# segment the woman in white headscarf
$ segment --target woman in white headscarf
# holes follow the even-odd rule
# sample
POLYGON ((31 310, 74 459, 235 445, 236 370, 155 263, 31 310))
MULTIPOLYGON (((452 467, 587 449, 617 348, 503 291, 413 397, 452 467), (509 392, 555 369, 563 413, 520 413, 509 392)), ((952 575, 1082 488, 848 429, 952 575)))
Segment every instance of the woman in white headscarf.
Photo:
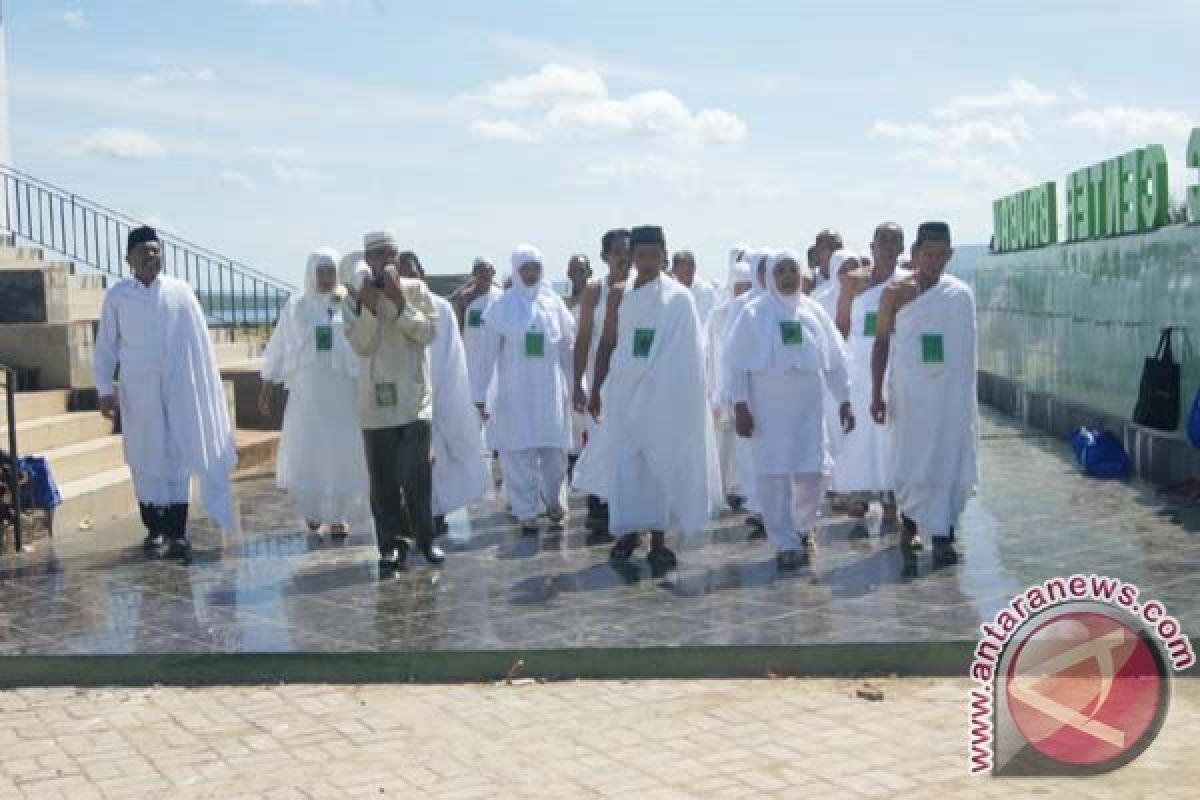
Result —
POLYGON ((803 549, 816 548, 813 532, 829 466, 822 412, 825 388, 837 399, 841 424, 847 430, 854 427, 844 345, 832 319, 800 289, 807 268, 793 250, 775 251, 768 264, 767 290, 746 306, 733 325, 726 357, 730 367, 736 431, 751 443, 758 497, 767 536, 776 550, 778 567, 791 570, 803 563, 803 549))
POLYGON ((338 287, 338 254, 326 247, 312 253, 307 260, 304 293, 292 297, 278 321, 265 352, 259 406, 264 415, 270 414, 274 384, 283 384, 288 394, 277 461, 277 485, 287 491, 313 531, 328 523, 332 538, 342 540, 349 534, 349 522, 365 519, 369 511, 369 485, 357 408, 357 358, 345 336, 339 303, 344 291, 338 287))
POLYGON ((491 444, 499 451, 509 505, 525 533, 534 534, 538 531, 537 517, 543 509, 552 522, 560 523, 565 516, 567 452, 570 446, 570 405, 573 380, 574 319, 561 298, 545 279, 541 253, 530 245, 519 245, 512 254, 513 285, 483 314, 485 337, 481 347, 481 369, 471 376, 473 399, 481 414, 492 417, 491 444), (488 408, 488 386, 494 374, 496 387, 494 403, 488 408))

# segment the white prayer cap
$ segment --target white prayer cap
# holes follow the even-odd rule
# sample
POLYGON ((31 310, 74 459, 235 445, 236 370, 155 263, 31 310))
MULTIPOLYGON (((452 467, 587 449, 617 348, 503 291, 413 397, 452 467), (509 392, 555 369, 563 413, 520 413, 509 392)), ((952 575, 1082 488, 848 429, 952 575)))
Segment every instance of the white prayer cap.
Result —
POLYGON ((832 255, 829 266, 829 271, 830 275, 836 277, 844 263, 851 259, 858 260, 858 256, 854 251, 844 248, 835 251, 832 255))
POLYGON ((534 246, 526 244, 522 244, 513 249, 511 256, 511 269, 514 276, 521 267, 528 263, 535 262, 540 265, 544 263, 541 252, 534 246))
POLYGON ((472 269, 473 270, 481 266, 494 266, 490 260, 482 256, 478 256, 473 260, 472 269))
POLYGON ((364 250, 367 251, 389 247, 399 249, 398 239, 394 231, 390 229, 385 229, 377 231, 369 232, 364 235, 364 250))

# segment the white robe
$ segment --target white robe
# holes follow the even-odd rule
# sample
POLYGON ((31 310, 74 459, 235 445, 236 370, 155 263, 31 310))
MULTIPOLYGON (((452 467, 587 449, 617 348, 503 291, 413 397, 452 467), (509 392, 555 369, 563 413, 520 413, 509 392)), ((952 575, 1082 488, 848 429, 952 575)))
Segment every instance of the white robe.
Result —
MULTIPOLYGON (((846 345, 850 353, 852 395, 851 401, 860 422, 853 432, 840 436, 840 446, 833 472, 832 490, 839 493, 866 491, 877 492, 891 490, 893 482, 885 429, 868 420, 872 398, 872 380, 871 365, 875 334, 867 332, 868 319, 876 320, 882 294, 888 283, 886 282, 869 289, 854 299, 851 313, 850 332, 846 345)), ((894 277, 902 277, 905 273, 899 270, 894 277)))
MULTIPOLYGON (((744 501, 744 510, 755 514, 760 510, 757 498, 757 479, 754 467, 753 455, 749 440, 737 436, 735 431, 733 442, 733 466, 744 501)), ((757 280, 754 288, 731 301, 723 351, 730 352, 729 337, 739 317, 748 304, 766 293, 764 288, 757 286, 757 280)), ((718 374, 717 392, 719 401, 726 410, 726 415, 733 416, 732 384, 733 377, 728 359, 724 359, 718 374)))
MULTIPOLYGON (((483 316, 491 305, 504 295, 504 291, 494 285, 488 293, 475 299, 465 310, 465 318, 463 322, 463 342, 469 378, 473 386, 476 374, 484 368, 480 362, 483 352, 481 345, 484 338, 483 316)), ((488 450, 495 449, 490 440, 491 421, 484 423, 484 447, 488 450)), ((495 403, 495 382, 493 377, 488 390, 486 401, 489 407, 495 403)))
POLYGON ((688 288, 693 298, 700 324, 703 328, 717 304, 718 289, 712 284, 697 276, 693 280, 692 285, 688 288))
MULTIPOLYGON (((602 499, 608 497, 608 440, 603 412, 601 420, 597 421, 589 414, 585 414, 587 441, 574 468, 572 483, 574 488, 602 499)), ((585 386, 593 386, 596 357, 606 318, 610 287, 609 281, 601 280, 599 296, 594 311, 588 354, 588 361, 585 371, 585 386)), ((601 387, 601 397, 606 406, 607 387, 601 387)))
POLYGON ((434 294, 432 298, 438 314, 437 333, 429 352, 433 394, 432 439, 433 462, 432 473, 432 498, 434 515, 441 516, 465 507, 483 498, 489 487, 489 474, 480 446, 481 424, 478 412, 472 403, 466 356, 452 304, 434 294))
MULTIPOLYGON (((825 429, 831 457, 831 471, 835 469, 834 465, 840 460, 840 453, 844 436, 841 428, 836 405, 832 396, 826 393, 824 406, 825 414, 825 429)), ((835 274, 812 293, 811 299, 819 305, 831 320, 836 320, 837 312, 841 289, 840 281, 835 274)), ((852 363, 855 356, 850 353, 849 357, 852 363)))
POLYGON ((756 475, 781 476, 817 475, 828 469, 828 443, 823 430, 824 395, 827 390, 839 405, 850 398, 850 386, 841 335, 820 306, 801 294, 795 307, 788 307, 769 294, 762 294, 742 311, 730 335, 728 357, 733 378, 732 401, 747 403, 754 419, 754 431, 750 439, 756 475), (782 342, 781 324, 798 322, 802 331, 800 344, 787 345, 782 342))
POLYGON ((977 449, 979 429, 976 383, 977 363, 975 305, 970 287, 951 275, 943 275, 939 283, 899 310, 890 342, 887 426, 897 502, 900 511, 914 521, 922 532, 933 537, 947 536, 979 484, 977 449), (936 362, 937 337, 941 337, 942 363, 936 362))
POLYGON ((225 393, 202 310, 190 284, 162 274, 148 288, 132 277, 119 282, 106 293, 98 329, 94 365, 96 386, 101 396, 112 395, 115 371, 120 364, 120 401, 124 452, 142 502, 159 506, 177 502, 169 487, 194 475, 200 478, 201 504, 212 520, 225 531, 236 526, 229 476, 238 458, 226 404, 225 393))
POLYGON ((673 280, 661 276, 638 288, 627 288, 619 308, 617 345, 612 355, 605 396, 614 413, 604 415, 608 436, 609 529, 615 535, 648 530, 677 531, 686 535, 700 532, 722 501, 712 424, 705 393, 704 361, 700 327, 690 293, 673 280), (634 353, 647 337, 644 331, 654 331, 649 348, 640 355, 634 353))
POLYGON ((737 439, 728 403, 723 401, 719 387, 722 382, 720 378, 725 369, 725 343, 732 320, 731 313, 734 297, 717 306, 709 317, 705 330, 706 348, 706 376, 709 404, 714 417, 714 425, 719 464, 724 496, 746 496, 739 477, 736 458, 737 439))
POLYGON ((491 379, 496 381, 495 401, 487 410, 492 414, 491 445, 498 450, 517 450, 539 448, 570 448, 570 406, 573 371, 574 322, 560 297, 546 286, 531 307, 515 289, 506 293, 484 313, 484 335, 480 343, 479 368, 471 379, 474 403, 486 403, 491 379), (526 355, 526 336, 530 331, 544 335, 544 354, 539 357, 526 355))
POLYGON ((286 491, 308 521, 324 523, 365 522, 369 517, 369 485, 358 408, 357 379, 359 360, 346 339, 340 308, 328 297, 316 293, 314 283, 307 292, 293 296, 280 318, 264 353, 263 380, 286 385, 288 393, 276 466, 276 485, 286 491), (329 350, 318 350, 318 328, 329 328, 329 350))

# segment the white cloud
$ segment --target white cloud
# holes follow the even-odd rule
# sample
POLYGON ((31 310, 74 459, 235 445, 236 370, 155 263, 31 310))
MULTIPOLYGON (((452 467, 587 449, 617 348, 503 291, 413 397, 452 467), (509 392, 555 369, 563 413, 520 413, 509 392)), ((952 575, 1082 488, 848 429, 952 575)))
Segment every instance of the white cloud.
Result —
POLYGON ((84 29, 87 25, 87 20, 84 11, 80 8, 75 8, 64 13, 62 17, 63 22, 70 28, 77 31, 84 29))
MULTIPOLYGON (((705 144, 736 144, 748 136, 749 128, 743 120, 731 112, 720 109, 705 109, 694 114, 676 95, 661 89, 639 92, 620 100, 610 97, 607 85, 598 72, 571 68, 557 64, 547 64, 536 72, 489 84, 484 93, 474 98, 489 105, 530 112, 550 129, 588 134, 627 134, 671 138, 682 143, 705 144)), ((536 127, 533 122, 510 121, 503 124, 477 120, 471 127, 476 134, 529 142, 527 133, 536 127)))
POLYGON ((1185 112, 1165 109, 1148 109, 1119 106, 1109 106, 1102 108, 1079 111, 1070 115, 1067 120, 1070 126, 1086 129, 1105 137, 1124 139, 1133 139, 1159 135, 1186 136, 1195 125, 1200 124, 1200 120, 1185 112))
POLYGON ((480 120, 472 123, 471 128, 472 133, 481 138, 495 140, 525 143, 539 142, 542 137, 536 132, 510 120, 480 120))
POLYGON ((301 188, 309 188, 320 184, 320 174, 317 170, 310 167, 296 165, 276 164, 273 168, 276 177, 286 185, 301 188))
POLYGON ((535 73, 511 77, 488 85, 482 97, 484 101, 497 107, 519 109, 538 107, 564 102, 602 99, 607 97, 607 87, 599 73, 591 70, 577 69, 550 62, 535 73))
POLYGON ((219 185, 224 188, 237 191, 253 191, 255 187, 254 181, 243 173, 229 169, 224 169, 218 173, 216 180, 219 185))
POLYGON ((135 129, 106 128, 98 131, 64 148, 64 154, 76 157, 80 157, 97 155, 123 159, 142 160, 162 158, 165 154, 163 146, 154 138, 143 131, 135 129))
POLYGON ((1013 151, 1021 150, 1022 144, 1032 139, 1031 128, 1023 116, 1018 114, 1005 119, 995 120, 973 120, 936 127, 924 123, 910 122, 899 123, 883 120, 875 122, 871 131, 877 135, 903 142, 948 148, 958 152, 979 148, 986 149, 1001 146, 1013 151))
POLYGON ((1017 108, 1043 108, 1058 103, 1059 99, 1056 94, 1042 89, 1031 82, 1020 78, 1012 78, 1004 89, 993 93, 977 95, 958 95, 934 110, 935 116, 945 119, 953 119, 966 112, 979 112, 994 111, 1017 108))

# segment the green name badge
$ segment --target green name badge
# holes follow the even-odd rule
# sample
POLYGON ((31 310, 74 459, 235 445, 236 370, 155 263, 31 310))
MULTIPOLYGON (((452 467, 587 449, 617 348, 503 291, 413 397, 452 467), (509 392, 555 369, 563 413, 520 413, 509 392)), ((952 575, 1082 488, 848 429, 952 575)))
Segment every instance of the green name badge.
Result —
POLYGON ((483 312, 479 309, 474 309, 468 311, 467 325, 471 328, 478 328, 483 326, 483 312))
POLYGON ((863 335, 866 337, 872 337, 876 336, 877 328, 877 312, 867 312, 864 319, 863 335))
POLYGON ((333 338, 332 327, 327 325, 316 326, 315 332, 316 336, 316 348, 318 352, 331 351, 333 344, 333 338))
POLYGON ((944 347, 943 336, 940 334, 923 334, 921 339, 922 349, 922 359, 923 363, 936 364, 944 363, 944 347))
POLYGON ((798 346, 803 344, 803 328, 802 323, 798 320, 784 320, 780 322, 780 328, 782 341, 785 346, 798 346))
POLYGON ((395 383, 379 383, 375 384, 375 398, 377 407, 382 408, 389 408, 397 406, 397 393, 395 383))
POLYGON ((648 358, 652 347, 655 335, 655 329, 636 329, 634 333, 633 342, 633 356, 636 358, 648 358))
POLYGON ((545 356, 545 340, 544 333, 539 331, 527 331, 525 338, 525 354, 527 357, 540 358, 545 356))

